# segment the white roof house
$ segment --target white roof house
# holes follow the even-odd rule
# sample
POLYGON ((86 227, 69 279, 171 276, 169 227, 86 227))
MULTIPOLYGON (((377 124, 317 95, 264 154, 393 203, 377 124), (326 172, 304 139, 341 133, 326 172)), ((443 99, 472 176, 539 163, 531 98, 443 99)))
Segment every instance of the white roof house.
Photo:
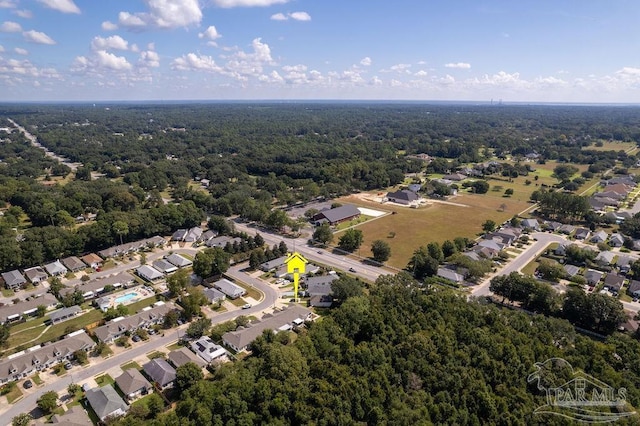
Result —
POLYGON ((68 271, 66 267, 58 260, 55 261, 45 265, 45 268, 50 275, 53 276, 63 275, 67 273, 68 271))
POLYGON ((217 289, 232 299, 236 299, 245 295, 247 290, 237 285, 226 279, 221 279, 213 283, 213 287, 217 289))
POLYGON ((204 336, 199 339, 191 343, 191 347, 194 352, 208 363, 226 354, 227 352, 224 348, 216 344, 208 336, 204 336))

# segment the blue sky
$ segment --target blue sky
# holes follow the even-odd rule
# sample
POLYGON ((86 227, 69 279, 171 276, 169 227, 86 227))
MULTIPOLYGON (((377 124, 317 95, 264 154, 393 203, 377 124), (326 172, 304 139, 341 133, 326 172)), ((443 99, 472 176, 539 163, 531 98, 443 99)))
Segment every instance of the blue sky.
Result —
POLYGON ((0 0, 0 101, 56 101, 302 99, 440 100, 526 102, 640 102, 640 3, 636 0, 491 0, 113 0, 0 0))

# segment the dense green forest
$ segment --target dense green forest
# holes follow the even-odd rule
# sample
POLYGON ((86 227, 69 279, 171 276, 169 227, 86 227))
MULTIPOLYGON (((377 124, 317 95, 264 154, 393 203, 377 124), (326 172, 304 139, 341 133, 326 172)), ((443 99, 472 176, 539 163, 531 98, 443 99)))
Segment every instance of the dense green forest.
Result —
MULTIPOLYGON (((635 107, 429 105, 425 104, 223 103, 219 104, 9 105, 0 105, 0 127, 11 127, 4 117, 12 119, 32 132, 45 147, 83 165, 75 174, 66 165, 56 163, 26 141, 19 132, 0 132, 0 207, 9 207, 0 220, 0 270, 30 266, 61 257, 101 249, 121 240, 130 241, 195 225, 209 214, 224 216, 237 215, 276 228, 300 226, 274 207, 304 202, 320 197, 334 197, 361 190, 384 189, 403 181, 406 173, 422 171, 442 173, 453 171, 461 164, 509 157, 517 159, 535 151, 544 160, 590 164, 586 177, 615 166, 631 167, 638 159, 622 151, 597 151, 589 148, 603 140, 640 141, 640 118, 635 107), (435 158, 428 165, 407 155, 425 153, 435 158), (96 215, 94 221, 78 224, 78 217, 96 215), (199 187, 193 179, 208 179, 207 188, 199 187), (125 234, 114 224, 123 222, 128 224, 125 234)), ((486 168, 489 174, 500 168, 503 175, 527 173, 526 166, 506 162, 486 168)), ((569 190, 578 184, 568 180, 561 186, 569 190)))
MULTIPOLYGON (((535 370, 534 364, 555 357, 562 357, 575 368, 586 372, 616 388, 627 387, 627 402, 636 407, 640 402, 640 343, 627 335, 615 334, 602 343, 577 334, 568 322, 539 315, 533 316, 488 304, 482 300, 468 301, 461 295, 438 288, 428 289, 420 287, 406 274, 381 277, 370 289, 370 294, 346 299, 342 305, 295 335, 266 333, 252 345, 252 355, 240 362, 219 367, 210 379, 192 381, 181 394, 175 410, 164 414, 152 413, 132 414, 114 424, 188 425, 315 424, 319 425, 378 424, 571 424, 569 420, 557 416, 532 414, 537 407, 545 404, 545 397, 527 377, 535 370)), ((638 424, 633 417, 629 424, 638 424)))

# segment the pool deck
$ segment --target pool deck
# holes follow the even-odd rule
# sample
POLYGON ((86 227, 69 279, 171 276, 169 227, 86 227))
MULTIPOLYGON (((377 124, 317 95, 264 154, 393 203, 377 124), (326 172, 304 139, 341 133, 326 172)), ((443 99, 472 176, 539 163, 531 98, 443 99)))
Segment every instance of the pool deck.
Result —
POLYGON ((126 305, 134 303, 146 298, 153 296, 155 293, 146 286, 143 285, 130 288, 111 294, 104 296, 98 300, 99 308, 105 311, 109 308, 115 307, 119 304, 126 305), (116 300, 125 296, 134 292, 137 295, 126 299, 120 303, 116 303, 116 300))

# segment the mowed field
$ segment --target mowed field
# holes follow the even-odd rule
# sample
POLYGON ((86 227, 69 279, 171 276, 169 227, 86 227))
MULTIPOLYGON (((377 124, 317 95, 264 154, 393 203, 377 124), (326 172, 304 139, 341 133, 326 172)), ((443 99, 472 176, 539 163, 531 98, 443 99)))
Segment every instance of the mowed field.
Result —
MULTIPOLYGON (((449 199, 447 203, 430 200, 428 205, 416 209, 371 201, 375 195, 359 194, 341 198, 337 201, 363 207, 397 212, 389 215, 360 224, 356 228, 363 231, 364 241, 358 253, 364 257, 371 256, 370 248, 373 241, 380 239, 390 243, 392 253, 388 265, 399 268, 404 268, 417 248, 433 241, 441 243, 447 239, 452 240, 457 237, 477 238, 482 232, 482 224, 489 219, 500 224, 516 215, 527 217, 527 211, 533 206, 529 201, 530 195, 543 184, 552 185, 558 182, 552 175, 556 162, 549 162, 543 165, 532 165, 537 170, 529 175, 515 178, 510 182, 506 180, 489 179, 490 187, 489 192, 481 195, 462 192, 449 199), (504 197, 504 191, 509 188, 513 189, 514 193, 511 197, 504 197), (526 180, 532 181, 527 185, 526 180)), ((596 184, 598 180, 593 179, 583 184, 578 193, 596 184)), ((334 243, 338 242, 341 232, 336 232, 334 243)), ((580 171, 586 170, 587 166, 577 165, 580 171)))

